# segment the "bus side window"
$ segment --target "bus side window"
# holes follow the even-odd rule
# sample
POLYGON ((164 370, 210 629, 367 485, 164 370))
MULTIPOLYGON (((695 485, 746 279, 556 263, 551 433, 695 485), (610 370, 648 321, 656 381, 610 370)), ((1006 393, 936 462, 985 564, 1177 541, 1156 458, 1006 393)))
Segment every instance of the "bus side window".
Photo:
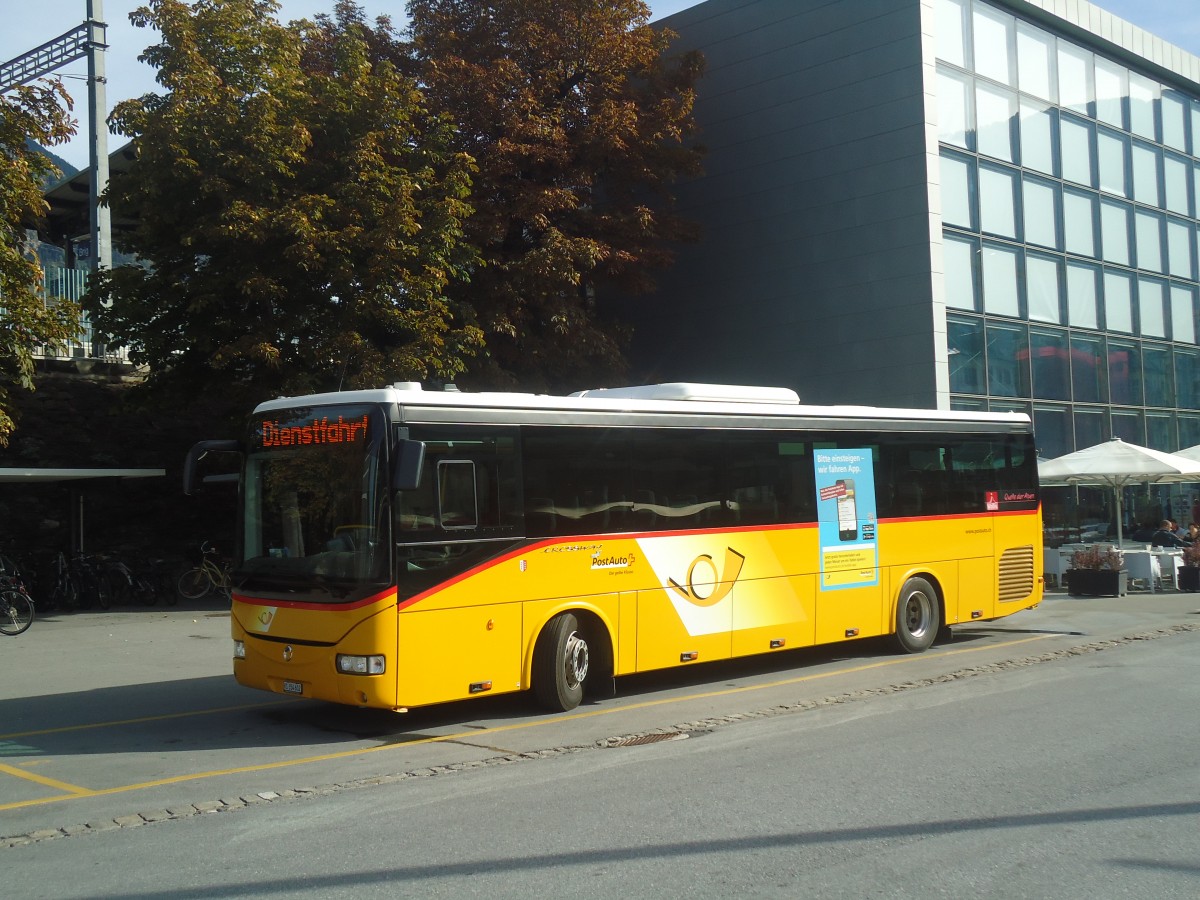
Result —
POLYGON ((475 464, 471 460, 449 459, 438 461, 438 483, 439 521, 443 528, 474 528, 479 526, 478 500, 475 464))

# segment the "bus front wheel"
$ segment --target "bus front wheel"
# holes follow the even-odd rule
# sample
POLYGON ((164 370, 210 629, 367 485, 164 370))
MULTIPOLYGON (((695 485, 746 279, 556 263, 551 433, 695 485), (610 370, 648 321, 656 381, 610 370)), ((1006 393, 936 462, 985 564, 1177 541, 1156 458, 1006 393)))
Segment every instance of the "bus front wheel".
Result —
POLYGON ((535 647, 532 676, 535 695, 542 706, 553 711, 568 711, 578 706, 582 699, 589 668, 590 656, 586 635, 574 613, 562 613, 551 620, 541 633, 535 647))
POLYGON ((937 636, 941 625, 938 595, 932 584, 924 578, 912 577, 905 582, 898 597, 894 641, 899 651, 907 653, 920 653, 929 648, 937 636))

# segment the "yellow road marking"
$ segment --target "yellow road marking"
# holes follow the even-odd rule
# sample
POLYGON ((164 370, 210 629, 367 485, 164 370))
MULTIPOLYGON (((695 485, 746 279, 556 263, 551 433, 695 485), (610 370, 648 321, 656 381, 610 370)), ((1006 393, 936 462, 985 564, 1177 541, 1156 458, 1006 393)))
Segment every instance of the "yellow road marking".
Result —
MULTIPOLYGON (((284 768, 353 757, 427 744, 473 739, 484 736, 641 709, 719 697, 797 684, 842 675, 852 674, 906 663, 920 659, 958 655, 1014 646, 1056 636, 1050 633, 996 644, 946 651, 931 655, 912 655, 825 672, 815 673, 765 683, 697 693, 679 697, 665 697, 641 702, 514 723, 481 729, 300 758, 175 776, 145 782, 94 790, 71 788, 76 792, 59 796, 0 804, 0 811, 54 803, 86 797, 106 796, 197 780, 284 768)), ((163 716, 109 723, 113 726, 180 717, 193 714, 180 713, 163 716)), ((40 733, 71 731, 70 727, 40 733)), ((104 727, 101 723, 80 728, 104 727)), ((231 707, 227 709, 241 709, 250 707, 231 707)))
POLYGON ((88 789, 31 773, 5 764, 0 764, 0 772, 5 773, 49 787, 66 792, 72 795, 85 795, 90 793, 88 789))
POLYGON ((298 701, 289 699, 226 707, 166 714, 129 719, 68 726, 50 729, 36 730, 6 734, 0 734, 0 740, 9 740, 34 736, 39 736, 151 722, 251 709, 294 703, 298 701))

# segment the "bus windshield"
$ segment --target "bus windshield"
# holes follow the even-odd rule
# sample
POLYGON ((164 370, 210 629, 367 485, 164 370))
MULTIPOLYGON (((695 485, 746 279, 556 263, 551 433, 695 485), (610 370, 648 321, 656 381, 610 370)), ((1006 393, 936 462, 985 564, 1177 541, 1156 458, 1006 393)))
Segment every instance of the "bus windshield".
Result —
POLYGON ((238 585, 263 596, 275 593, 296 599, 302 593, 321 602, 351 602, 386 584, 388 580, 390 533, 386 512, 386 477, 381 465, 383 439, 387 432, 381 411, 369 406, 305 407, 267 412, 252 422, 243 488, 243 532, 235 579, 238 585))

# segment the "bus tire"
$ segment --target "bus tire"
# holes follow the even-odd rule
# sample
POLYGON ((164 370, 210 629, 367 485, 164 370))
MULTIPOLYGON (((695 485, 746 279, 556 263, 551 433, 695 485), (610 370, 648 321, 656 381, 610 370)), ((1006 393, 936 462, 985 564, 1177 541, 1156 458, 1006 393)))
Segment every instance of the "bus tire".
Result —
POLYGON ((898 650, 905 653, 919 653, 928 649, 933 643, 941 627, 940 604, 937 592, 929 581, 920 577, 911 577, 905 581, 898 598, 896 613, 896 628, 893 639, 898 650))
POLYGON ((540 705, 552 711, 568 711, 577 707, 582 700, 590 663, 590 653, 586 635, 574 613, 562 613, 552 619, 542 631, 535 646, 532 673, 534 693, 540 705))

